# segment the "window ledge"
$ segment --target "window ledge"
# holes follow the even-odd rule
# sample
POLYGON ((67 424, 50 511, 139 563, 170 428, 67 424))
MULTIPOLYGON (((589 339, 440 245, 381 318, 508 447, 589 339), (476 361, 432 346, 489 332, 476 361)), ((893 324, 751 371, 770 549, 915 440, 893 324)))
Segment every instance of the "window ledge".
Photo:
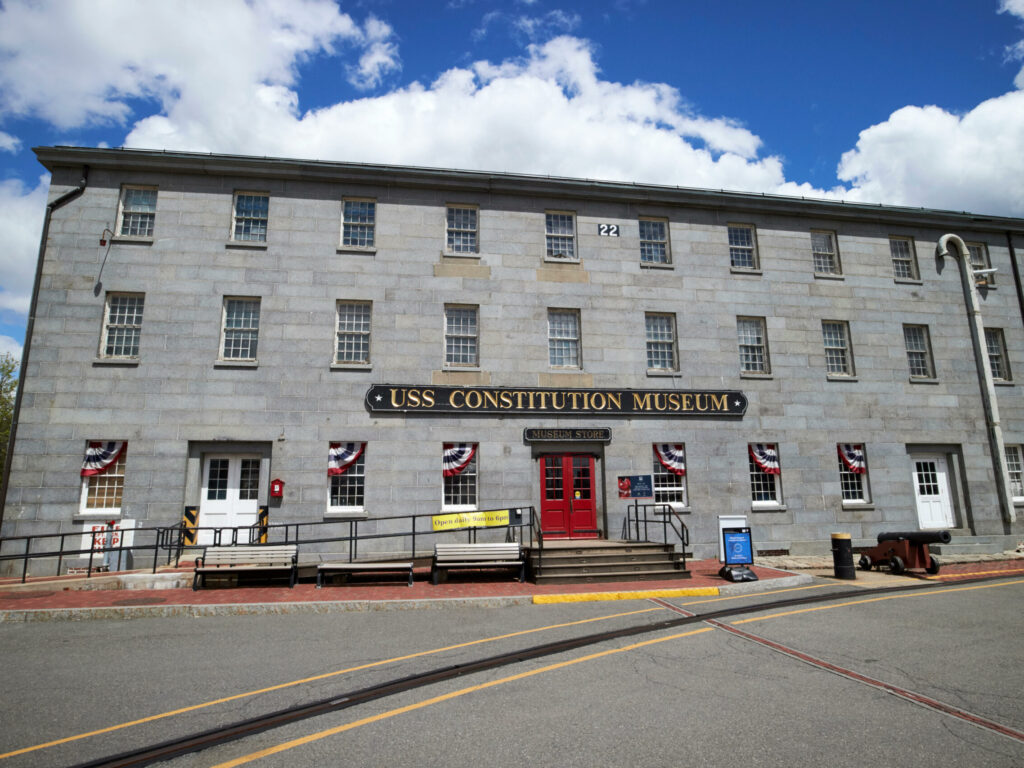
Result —
POLYGON ((894 283, 898 284, 913 285, 923 285, 923 281, 919 279, 901 278, 894 278, 894 283))
POLYGON ((655 369, 647 369, 646 373, 648 377, 674 378, 678 377, 682 374, 679 370, 655 369))
POLYGON ((471 512, 477 512, 479 508, 475 505, 460 505, 456 506, 443 506, 438 514, 453 514, 471 512))
POLYGON ((845 511, 872 510, 873 511, 876 505, 872 502, 866 502, 848 501, 844 500, 842 503, 842 509, 845 511))
POLYGON ((1013 387, 1015 384, 1015 382, 1011 380, 994 380, 993 382, 994 386, 1003 387, 1013 387))
POLYGON ((759 268, 748 268, 734 267, 730 266, 730 273, 734 274, 749 275, 755 275, 759 276, 763 274, 763 271, 759 268))
POLYGON ((336 249, 337 254, 350 254, 373 255, 377 252, 376 247, 365 247, 341 246, 336 249))
POLYGON ((259 364, 257 360, 239 360, 235 361, 231 360, 217 360, 214 364, 214 368, 257 368, 259 364))
POLYGON ((347 370, 356 371, 372 371, 372 364, 368 363, 344 363, 332 362, 330 365, 330 370, 335 371, 343 371, 347 370))
MULTIPOLYGON (((692 508, 689 506, 685 506, 683 507, 678 507, 673 510, 675 514, 683 514, 687 515, 692 514, 692 508)), ((667 513, 659 509, 655 509, 654 514, 658 516, 663 516, 672 513, 667 513)), ((663 504, 659 502, 655 504, 663 504)))
POLYGON ((110 243, 137 245, 152 245, 154 241, 154 237, 141 237, 121 236, 117 236, 110 239, 110 243))
POLYGON ((673 263, 643 262, 641 260, 640 265, 641 269, 666 270, 673 270, 675 266, 673 263))
POLYGON ((827 374, 826 377, 828 381, 837 382, 858 382, 858 377, 853 375, 833 374, 827 374))
POLYGON ((846 278, 843 274, 823 273, 815 272, 813 276, 817 279, 834 280, 842 281, 846 278))
POLYGON ((1024 498, 1020 497, 1014 497, 1012 501, 1014 507, 1024 507, 1024 498))
POLYGON ((140 358, 95 358, 92 363, 93 366, 135 367, 137 367, 140 363, 140 358))
POLYGON ((773 374, 769 373, 745 372, 740 372, 740 379, 755 379, 770 380, 774 378, 773 374))
POLYGON ((465 253, 459 253, 442 250, 440 254, 442 258, 461 259, 465 259, 479 261, 482 257, 481 253, 477 252, 465 253))
POLYGON ((909 377, 909 382, 913 384, 917 384, 936 385, 940 383, 940 380, 936 378, 924 377, 909 377))
POLYGON ((329 509, 324 515, 325 521, 356 520, 368 519, 368 513, 364 510, 353 509, 349 510, 340 509, 333 511, 329 509))
MULTIPOLYGON (((108 510, 104 512, 88 513, 79 512, 73 515, 72 519, 72 523, 86 523, 86 524, 112 520, 120 521, 123 517, 121 510, 108 510)), ((94 558, 94 562, 98 561, 102 563, 103 552, 98 552, 94 558)), ((77 556, 87 558, 89 553, 84 553, 77 556)))
POLYGON ((239 241, 229 241, 224 244, 227 249, 250 250, 267 250, 268 244, 265 242, 255 241, 251 242, 239 241))
POLYGON ((561 258, 544 256, 544 263, 567 264, 581 264, 581 259, 577 257, 569 258, 561 258))
POLYGON ((481 372, 483 369, 479 366, 469 366, 447 365, 448 364, 442 366, 442 371, 447 372, 481 372))
POLYGON ((752 513, 759 513, 766 512, 770 513, 783 512, 787 511, 786 505, 782 504, 767 504, 763 506, 757 505, 752 505, 751 510, 752 513))

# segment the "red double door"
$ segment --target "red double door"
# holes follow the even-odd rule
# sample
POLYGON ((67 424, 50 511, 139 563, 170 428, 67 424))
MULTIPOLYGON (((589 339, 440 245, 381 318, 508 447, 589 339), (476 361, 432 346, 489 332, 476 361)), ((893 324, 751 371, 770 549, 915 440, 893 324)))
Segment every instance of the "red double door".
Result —
POLYGON ((541 527, 545 538, 598 538, 595 484, 595 463, 593 455, 579 454, 552 454, 540 456, 541 505, 541 527))

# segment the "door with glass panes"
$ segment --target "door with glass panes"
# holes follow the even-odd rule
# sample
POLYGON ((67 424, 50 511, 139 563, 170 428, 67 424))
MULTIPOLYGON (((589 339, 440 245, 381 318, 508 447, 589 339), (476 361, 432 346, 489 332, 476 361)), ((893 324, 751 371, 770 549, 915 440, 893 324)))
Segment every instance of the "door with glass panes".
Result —
POLYGON ((595 456, 582 454, 552 454, 540 457, 541 489, 541 527, 545 538, 594 538, 598 537, 595 485, 595 456))
POLYGON ((236 538, 232 538, 232 530, 223 530, 215 540, 215 529, 226 529, 247 527, 256 524, 258 517, 258 504, 260 456, 250 455, 218 454, 205 456, 203 466, 203 483, 199 517, 198 545, 205 546, 216 544, 249 544, 249 531, 239 530, 236 538))

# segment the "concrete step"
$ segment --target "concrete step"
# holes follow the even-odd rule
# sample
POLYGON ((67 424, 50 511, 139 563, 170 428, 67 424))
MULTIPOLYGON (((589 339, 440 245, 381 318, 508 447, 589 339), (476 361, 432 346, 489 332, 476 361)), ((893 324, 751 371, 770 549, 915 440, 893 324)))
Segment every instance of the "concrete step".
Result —
POLYGON ((678 570, 681 566, 681 562, 665 559, 654 561, 626 561, 608 560, 586 563, 567 562, 557 563, 549 563, 545 557, 541 569, 534 568, 534 574, 546 576, 561 575, 567 576, 574 575, 584 576, 596 572, 627 574, 633 574, 653 571, 678 570))
POLYGON ((634 581, 688 579, 693 575, 688 571, 677 569, 659 569, 655 570, 631 572, 629 573, 597 571, 569 576, 563 575, 551 575, 537 574, 535 578, 538 584, 598 583, 605 582, 634 581))
POLYGON ((1015 550, 1021 538, 1014 535, 985 535, 981 536, 954 536, 951 544, 929 544, 929 551, 937 555, 963 554, 967 555, 978 554, 997 554, 1010 550, 1015 550))

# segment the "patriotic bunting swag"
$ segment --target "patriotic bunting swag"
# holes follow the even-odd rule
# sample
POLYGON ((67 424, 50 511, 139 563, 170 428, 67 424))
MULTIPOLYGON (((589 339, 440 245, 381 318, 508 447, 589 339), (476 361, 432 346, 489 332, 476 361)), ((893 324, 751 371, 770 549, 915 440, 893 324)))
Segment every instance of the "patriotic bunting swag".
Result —
POLYGON ((83 477, 103 474, 115 465, 125 448, 127 442, 119 441, 117 442, 90 442, 87 448, 81 471, 83 477))
POLYGON ((849 471, 854 474, 866 474, 866 463, 864 453, 861 445, 847 444, 839 444, 838 451, 840 457, 849 471))
POLYGON ((451 477, 459 474, 466 468, 474 456, 476 448, 476 444, 452 444, 444 443, 443 462, 443 477, 451 477))
POLYGON ((781 471, 777 449, 772 444, 750 444, 749 449, 750 455, 756 466, 760 468, 765 474, 780 475, 781 471))
POLYGON ((684 447, 682 444, 654 444, 654 450, 655 454, 660 463, 668 470, 672 473, 679 476, 686 475, 684 447))
POLYGON ((351 442, 347 443, 331 443, 329 451, 328 476, 340 475, 346 472, 348 468, 356 462, 363 452, 365 448, 366 443, 358 443, 351 442))

